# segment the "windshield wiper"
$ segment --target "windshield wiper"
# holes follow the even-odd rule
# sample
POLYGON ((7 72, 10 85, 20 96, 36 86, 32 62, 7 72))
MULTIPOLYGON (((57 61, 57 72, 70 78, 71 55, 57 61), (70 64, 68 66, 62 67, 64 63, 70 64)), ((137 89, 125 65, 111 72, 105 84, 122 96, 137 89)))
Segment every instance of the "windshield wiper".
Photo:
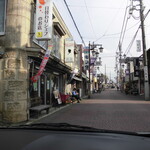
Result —
POLYGON ((22 125, 18 126, 20 127, 35 128, 50 129, 59 129, 60 130, 64 129, 75 130, 85 130, 92 131, 96 131, 100 130, 92 127, 91 127, 76 125, 72 125, 68 123, 34 123, 36 124, 22 125))
POLYGON ((150 132, 135 132, 121 131, 113 130, 101 129, 85 126, 78 125, 74 125, 67 123, 36 123, 32 124, 28 124, 16 126, 6 126, 0 127, 4 129, 4 128, 23 129, 33 129, 46 130, 65 131, 73 131, 86 132, 103 133, 109 133, 109 134, 113 133, 118 134, 133 135, 137 136, 150 137, 150 132))
POLYGON ((78 125, 74 125, 67 123, 34 123, 36 124, 22 125, 18 127, 25 128, 40 129, 46 129, 59 130, 63 130, 67 131, 65 130, 69 131, 67 130, 72 131, 81 131, 100 133, 111 133, 122 134, 135 135, 139 135, 135 132, 119 131, 114 130, 100 129, 95 128, 91 127, 78 125))
POLYGON ((150 137, 150 132, 137 132, 137 135, 146 137, 150 137))

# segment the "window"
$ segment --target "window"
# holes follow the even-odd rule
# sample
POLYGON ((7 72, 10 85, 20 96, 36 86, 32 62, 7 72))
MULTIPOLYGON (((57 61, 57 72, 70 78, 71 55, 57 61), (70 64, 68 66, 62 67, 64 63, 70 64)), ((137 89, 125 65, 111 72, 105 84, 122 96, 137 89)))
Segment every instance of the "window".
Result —
POLYGON ((53 45, 54 43, 53 48, 53 52, 54 56, 57 56, 55 57, 60 58, 60 52, 59 54, 60 46, 60 38, 61 38, 59 34, 58 34, 56 30, 54 30, 53 41, 53 45))
POLYGON ((0 35, 4 35, 5 31, 5 19, 6 15, 5 17, 6 13, 6 0, 0 0, 0 35))

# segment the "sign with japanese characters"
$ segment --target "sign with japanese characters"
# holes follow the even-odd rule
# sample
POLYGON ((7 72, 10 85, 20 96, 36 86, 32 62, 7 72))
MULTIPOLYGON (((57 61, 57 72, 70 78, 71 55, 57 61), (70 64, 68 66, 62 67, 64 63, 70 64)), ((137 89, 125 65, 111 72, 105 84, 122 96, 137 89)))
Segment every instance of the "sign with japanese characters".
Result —
POLYGON ((52 0, 37 0, 36 7, 36 22, 35 29, 36 27, 35 32, 35 38, 38 40, 47 40, 52 38, 52 0))
POLYGON ((88 47, 85 47, 84 50, 84 69, 87 70, 89 69, 89 51, 88 47))
POLYGON ((73 40, 67 39, 65 41, 65 62, 68 63, 73 63, 74 61, 74 54, 75 42, 73 40))
POLYGON ((136 41, 137 52, 141 52, 141 41, 139 40, 136 41))

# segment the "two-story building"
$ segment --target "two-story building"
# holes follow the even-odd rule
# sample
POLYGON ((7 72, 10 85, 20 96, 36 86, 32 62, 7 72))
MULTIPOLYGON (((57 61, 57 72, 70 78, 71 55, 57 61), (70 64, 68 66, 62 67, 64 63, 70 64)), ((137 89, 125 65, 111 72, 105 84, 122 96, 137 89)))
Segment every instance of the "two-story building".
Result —
MULTIPOLYGON (((0 117, 3 121, 14 122, 12 123, 18 122, 25 121, 29 118, 30 114, 29 109, 36 103, 41 102, 41 104, 45 104, 52 105, 52 94, 55 87, 62 93, 67 93, 71 92, 73 86, 71 81, 70 83, 70 78, 75 70, 75 75, 72 79, 81 82, 82 80, 80 73, 79 63, 77 66, 78 49, 75 43, 71 34, 59 12, 53 3, 50 0, 50 4, 44 8, 43 4, 37 8, 36 5, 36 0, 17 1, 15 0, 8 1, 2 0, 0 3, 1 11, 3 15, 0 19, 3 20, 0 31, 0 99, 0 117), (39 7, 41 12, 42 10, 45 14, 49 13, 49 16, 46 16, 45 19, 49 18, 51 23, 50 39, 42 39, 42 40, 35 38, 35 36, 42 37, 42 32, 36 32, 37 24, 35 23, 37 20, 37 16, 36 12, 39 7), (32 79, 36 76, 38 76, 38 80, 34 83, 32 79), (71 46, 66 42, 71 41, 71 46), (50 9, 53 12, 49 12, 50 9), (43 11, 42 8, 46 9, 43 11), (51 7, 51 9, 47 8, 51 7)), ((38 29, 42 28, 41 27, 42 22, 42 17, 38 17, 38 29)), ((48 25, 45 25, 45 34, 48 33, 46 27, 48 25)))

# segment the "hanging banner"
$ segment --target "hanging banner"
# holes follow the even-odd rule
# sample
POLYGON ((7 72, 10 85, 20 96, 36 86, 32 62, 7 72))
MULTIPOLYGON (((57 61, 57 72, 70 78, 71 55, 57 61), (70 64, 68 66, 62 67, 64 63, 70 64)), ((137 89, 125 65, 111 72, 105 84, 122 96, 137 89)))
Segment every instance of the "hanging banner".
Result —
POLYGON ((96 57, 92 57, 90 62, 90 66, 91 65, 95 63, 97 58, 96 57))
POLYGON ((40 65, 40 66, 39 70, 37 74, 30 79, 34 82, 37 82, 39 78, 43 72, 46 65, 48 61, 51 51, 53 46, 51 45, 49 45, 44 57, 40 65))
POLYGON ((73 40, 67 39, 65 41, 65 62, 68 63, 73 63, 74 61, 74 56, 75 42, 73 40))
POLYGON ((36 18, 35 33, 35 38, 38 40, 47 40, 52 38, 52 0, 37 0, 36 7, 36 18))

